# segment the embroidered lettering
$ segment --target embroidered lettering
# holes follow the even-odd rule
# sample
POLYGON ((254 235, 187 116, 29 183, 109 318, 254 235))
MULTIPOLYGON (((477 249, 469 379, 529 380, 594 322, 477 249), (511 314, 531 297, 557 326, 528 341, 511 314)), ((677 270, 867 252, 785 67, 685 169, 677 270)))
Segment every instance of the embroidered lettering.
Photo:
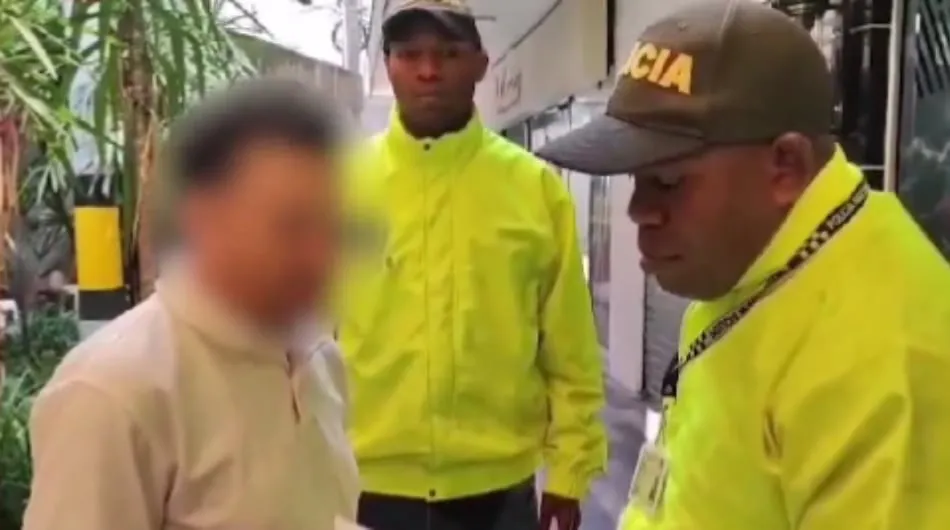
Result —
POLYGON ((693 55, 678 52, 647 42, 640 42, 635 47, 620 73, 621 76, 628 76, 635 80, 647 82, 668 89, 674 89, 685 95, 691 95, 694 63, 693 55))

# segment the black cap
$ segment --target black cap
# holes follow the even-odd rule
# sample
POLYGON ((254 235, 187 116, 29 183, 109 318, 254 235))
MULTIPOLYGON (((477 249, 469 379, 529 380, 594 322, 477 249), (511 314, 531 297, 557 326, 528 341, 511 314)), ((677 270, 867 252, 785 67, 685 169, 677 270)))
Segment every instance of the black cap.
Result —
POLYGON ((402 31, 418 21, 421 16, 436 23, 449 35, 460 40, 470 42, 478 48, 482 49, 482 41, 473 12, 462 0, 404 0, 397 3, 386 15, 382 24, 383 48, 388 52, 389 44, 400 39, 404 35, 402 31))
POLYGON ((538 149, 537 156, 563 168, 594 175, 630 174, 647 166, 695 154, 712 146, 771 140, 789 131, 818 136, 831 133, 833 112, 833 79, 823 54, 804 28, 781 12, 754 0, 717 0, 689 6, 662 19, 644 30, 620 75, 604 115, 538 149))

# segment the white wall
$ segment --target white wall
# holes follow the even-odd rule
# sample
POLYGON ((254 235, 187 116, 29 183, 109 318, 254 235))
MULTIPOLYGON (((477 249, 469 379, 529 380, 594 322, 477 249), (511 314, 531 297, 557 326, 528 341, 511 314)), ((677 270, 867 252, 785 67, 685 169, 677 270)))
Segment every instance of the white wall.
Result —
POLYGON ((581 247, 586 255, 589 254, 590 207, 591 193, 591 179, 585 175, 569 174, 567 177, 567 183, 575 204, 575 215, 577 223, 577 229, 581 247))
POLYGON ((637 229, 627 216, 627 206, 634 187, 633 179, 623 176, 616 176, 610 186, 611 243, 610 265, 611 271, 610 294, 610 346, 607 357, 608 373, 629 393, 638 393, 642 387, 643 354, 644 292, 645 278, 640 266, 640 255, 637 245, 637 229))

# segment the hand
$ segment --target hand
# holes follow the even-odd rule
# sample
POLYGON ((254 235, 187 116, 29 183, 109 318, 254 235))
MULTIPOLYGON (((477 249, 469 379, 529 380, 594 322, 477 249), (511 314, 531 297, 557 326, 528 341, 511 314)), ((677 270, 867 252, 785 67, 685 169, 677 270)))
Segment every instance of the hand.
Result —
POLYGON ((556 526, 557 530, 578 530, 581 522, 580 501, 563 497, 549 493, 543 493, 541 498, 540 519, 540 523, 539 530, 552 530, 552 522, 556 522, 556 526))

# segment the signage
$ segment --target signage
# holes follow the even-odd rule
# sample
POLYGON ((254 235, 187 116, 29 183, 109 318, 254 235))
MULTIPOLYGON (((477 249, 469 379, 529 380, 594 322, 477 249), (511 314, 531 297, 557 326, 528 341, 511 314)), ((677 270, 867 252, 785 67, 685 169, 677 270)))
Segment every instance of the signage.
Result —
POLYGON ((514 69, 507 67, 503 67, 495 76, 495 111, 499 114, 503 114, 520 103, 523 89, 522 80, 522 73, 520 69, 514 69))
POLYGON ((509 48, 496 50, 490 72, 479 86, 476 97, 483 121, 490 128, 503 129, 562 102, 572 95, 593 90, 608 77, 606 0, 546 0, 550 7, 533 26, 527 36, 507 35, 513 39, 509 48), (570 36, 569 43, 564 36, 570 36))

